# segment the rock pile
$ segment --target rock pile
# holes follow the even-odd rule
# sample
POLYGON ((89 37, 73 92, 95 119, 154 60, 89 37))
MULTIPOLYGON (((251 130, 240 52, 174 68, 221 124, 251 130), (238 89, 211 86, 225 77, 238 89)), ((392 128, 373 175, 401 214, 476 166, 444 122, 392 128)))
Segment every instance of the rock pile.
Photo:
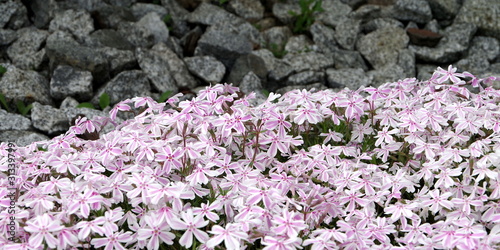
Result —
POLYGON ((23 145, 59 134, 67 130, 71 119, 80 112, 88 116, 106 115, 102 111, 75 108, 79 102, 97 103, 101 94, 108 93, 112 105, 122 100, 136 96, 150 96, 156 98, 165 91, 191 93, 211 83, 228 82, 240 87, 245 94, 255 90, 258 98, 263 98, 262 89, 282 93, 295 88, 317 89, 371 86, 408 77, 427 79, 437 66, 455 65, 461 71, 468 71, 478 75, 500 75, 500 2, 487 0, 464 1, 460 0, 322 0, 323 12, 314 13, 315 21, 305 32, 298 34, 292 32, 298 14, 302 13, 299 0, 165 0, 157 1, 119 0, 35 0, 31 1, 7 0, 0 2, 0 63, 7 71, 0 77, 0 90, 10 104, 20 101, 33 104, 33 108, 27 116, 0 111, 0 141, 13 141, 23 145))

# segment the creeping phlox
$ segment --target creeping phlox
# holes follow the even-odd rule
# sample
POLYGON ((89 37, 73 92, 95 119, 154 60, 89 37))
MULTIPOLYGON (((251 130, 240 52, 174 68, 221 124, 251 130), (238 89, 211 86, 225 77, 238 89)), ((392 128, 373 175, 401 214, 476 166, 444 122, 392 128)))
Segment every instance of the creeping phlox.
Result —
POLYGON ((158 104, 149 97, 138 97, 119 102, 110 112, 110 116, 91 120, 81 119, 66 133, 52 139, 16 148, 16 214, 9 214, 6 208, 10 200, 7 184, 7 143, 0 144, 0 199, 0 244, 2 249, 89 249, 93 248, 118 249, 356 249, 498 249, 500 240, 500 107, 500 91, 493 88, 494 77, 480 79, 467 72, 459 73, 451 66, 446 70, 439 67, 428 81, 419 81, 413 78, 355 90, 291 91, 282 96, 273 93, 257 107, 249 104, 255 94, 239 97, 237 88, 227 84, 210 85, 191 100, 179 101, 180 94, 158 104), (76 136, 81 133, 100 131, 100 139, 85 140, 76 136), (136 112, 134 118, 118 124, 115 118, 124 112, 136 112), (16 223, 17 237, 10 241, 6 227, 12 221, 16 223), (103 126, 112 126, 112 131, 104 133, 103 126))

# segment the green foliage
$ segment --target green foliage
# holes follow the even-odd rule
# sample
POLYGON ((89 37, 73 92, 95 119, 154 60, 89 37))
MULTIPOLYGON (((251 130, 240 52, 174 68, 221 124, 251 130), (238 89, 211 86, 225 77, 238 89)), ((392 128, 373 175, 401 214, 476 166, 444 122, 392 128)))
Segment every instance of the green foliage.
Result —
POLYGON ((5 109, 9 112, 10 112, 9 108, 4 95, 1 92, 0 94, 0 102, 5 109))
POLYGON ((108 94, 107 93, 103 93, 100 97, 99 101, 99 105, 101 109, 102 110, 103 110, 108 106, 110 105, 110 98, 108 94))
POLYGON ((167 26, 168 30, 171 31, 172 29, 171 24, 172 26, 172 16, 169 14, 168 14, 164 16, 163 21, 167 26))
POLYGON ((285 45, 284 43, 282 44, 281 45, 281 46, 275 43, 272 43, 267 46, 276 58, 282 58, 289 52, 284 49, 285 45))
MULTIPOLYGON (((104 93, 100 96, 99 101, 99 106, 101 110, 103 110, 110 105, 110 98, 108 94, 106 93, 104 93)), ((76 106, 78 108, 83 108, 96 109, 96 108, 92 103, 88 102, 83 102, 76 106)))
POLYGON ((261 93, 262 91, 262 93, 266 98, 269 97, 270 93, 268 90, 264 89, 262 89, 261 93))
POLYGON ((78 108, 83 108, 96 109, 94 105, 92 103, 88 102, 83 102, 76 106, 78 108))
MULTIPOLYGON (((27 115, 30 110, 31 110, 33 106, 32 104, 26 105, 22 101, 18 100, 16 103, 17 110, 20 114, 25 115, 27 115)), ((10 112, 9 106, 5 97, 1 92, 0 95, 0 102, 1 106, 3 106, 7 112, 10 112)))
POLYGON ((30 104, 26 106, 23 102, 19 100, 19 101, 16 102, 16 105, 19 112, 23 115, 27 115, 30 110, 31 110, 33 106, 34 105, 30 104))
POLYGON ((7 70, 5 67, 4 67, 0 65, 0 76, 1 76, 8 71, 7 70))
POLYGON ((165 92, 161 94, 161 95, 157 101, 160 103, 160 102, 164 102, 169 98, 171 97, 172 91, 165 91, 165 92))
POLYGON ((299 4, 301 9, 301 13, 299 14, 293 11, 288 12, 296 18, 296 20, 293 29, 293 33, 302 33, 306 32, 315 20, 314 16, 317 12, 321 12, 325 10, 322 7, 322 0, 299 0, 299 4), (311 7, 312 4, 312 9, 311 7))
POLYGON ((230 0, 218 0, 219 4, 221 5, 226 3, 230 0))

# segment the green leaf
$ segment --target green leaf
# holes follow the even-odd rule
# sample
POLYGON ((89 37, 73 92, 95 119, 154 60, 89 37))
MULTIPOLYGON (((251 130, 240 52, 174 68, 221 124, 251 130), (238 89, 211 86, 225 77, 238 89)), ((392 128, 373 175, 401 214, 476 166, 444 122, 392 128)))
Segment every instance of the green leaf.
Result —
POLYGON ((270 93, 268 90, 264 89, 262 89, 261 93, 262 91, 262 93, 266 98, 269 97, 270 93))
POLYGON ((5 97, 1 92, 0 94, 0 102, 7 111, 10 112, 9 108, 6 101, 5 97))
POLYGON ((84 108, 95 109, 95 107, 92 103, 86 102, 82 102, 84 103, 79 103, 81 104, 77 105, 77 108, 84 108))
POLYGON ((7 69, 4 67, 0 65, 0 76, 7 72, 7 69))
POLYGON ((30 104, 27 106, 21 101, 20 100, 16 102, 16 105, 19 112, 23 115, 27 115, 27 113, 31 110, 32 106, 32 104, 30 104))
POLYGON ((99 105, 101 109, 102 110, 103 110, 108 106, 110 105, 110 98, 108 94, 107 93, 103 93, 100 97, 99 101, 99 105))
POLYGON ((167 91, 166 91, 162 93, 158 100, 159 103, 164 102, 171 96, 172 92, 171 90, 167 91))

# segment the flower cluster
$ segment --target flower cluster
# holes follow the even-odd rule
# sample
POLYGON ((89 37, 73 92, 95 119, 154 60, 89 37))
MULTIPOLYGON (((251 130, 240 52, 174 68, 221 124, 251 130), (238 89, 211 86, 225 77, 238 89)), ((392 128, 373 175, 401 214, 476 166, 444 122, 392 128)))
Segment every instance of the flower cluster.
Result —
MULTIPOLYGON (((494 77, 479 79, 467 72, 459 73, 451 66, 446 70, 438 68, 429 81, 418 81, 414 78, 356 90, 292 91, 281 96, 273 93, 259 106, 250 106, 249 101, 254 95, 239 97, 236 88, 226 83, 208 87, 191 100, 179 101, 179 94, 164 103, 157 103, 147 96, 122 101, 110 111, 110 117, 93 120, 81 119, 64 135, 17 149, 17 214, 9 214, 5 207, 0 208, 0 245, 4 249, 84 248, 125 249, 193 248, 204 249, 425 249, 492 249, 500 247, 500 106, 500 91, 491 87, 494 77), (96 140, 83 140, 76 136, 84 132, 100 131, 105 124, 115 124, 115 129, 96 140), (16 242, 9 241, 5 227, 13 216, 18 229, 16 242), (113 123, 119 112, 137 112, 135 117, 120 124, 113 123)), ((0 144, 0 200, 8 202, 6 144, 0 144)))

